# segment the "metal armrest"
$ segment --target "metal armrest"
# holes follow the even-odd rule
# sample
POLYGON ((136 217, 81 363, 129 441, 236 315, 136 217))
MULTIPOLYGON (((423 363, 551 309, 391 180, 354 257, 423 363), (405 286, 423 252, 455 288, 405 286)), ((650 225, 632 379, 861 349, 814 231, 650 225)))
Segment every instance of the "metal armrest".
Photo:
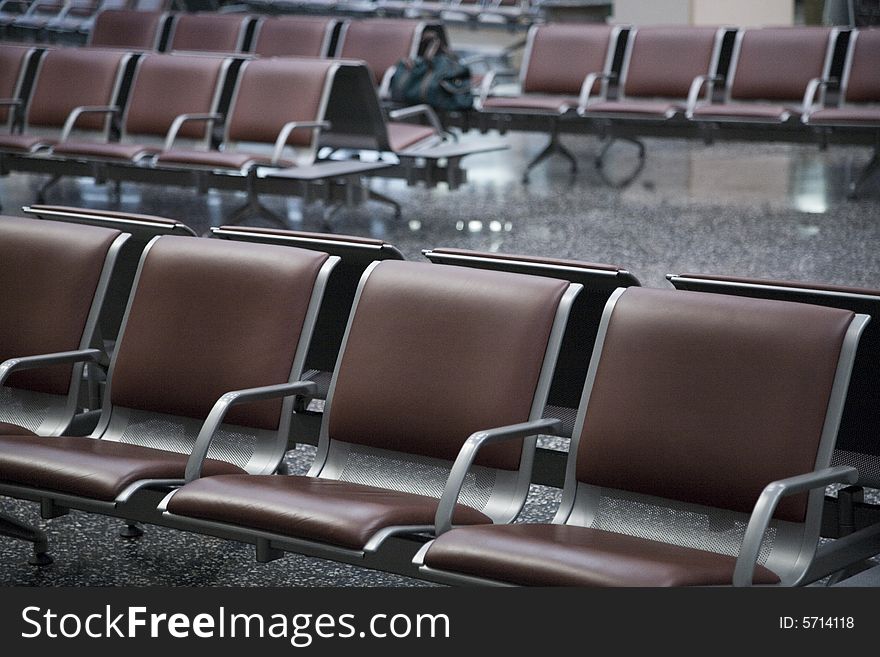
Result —
POLYGON ((586 76, 582 84, 579 96, 578 113, 580 114, 587 109, 593 87, 598 79, 607 82, 616 79, 617 75, 613 73, 597 72, 592 72, 586 76))
POLYGON ((562 423, 559 419, 545 418, 529 422, 475 432, 464 443, 452 467, 438 505, 435 517, 435 534, 439 535, 451 529, 454 509, 461 491, 465 477, 471 466, 479 449, 485 445, 541 434, 546 435, 558 435, 562 427, 562 423))
POLYGON ((92 362, 99 362, 102 352, 97 349, 84 349, 12 358, 0 363, 0 384, 1 386, 12 372, 33 369, 62 364, 81 362, 87 361, 92 362))
POLYGON ((317 384, 310 381, 297 381, 228 392, 220 397, 206 418, 197 437, 192 451, 189 457, 185 471, 185 481, 189 482, 200 477, 203 463, 214 435, 222 423, 230 407, 238 404, 280 398, 297 395, 314 395, 317 391, 317 384))
POLYGON ((301 129, 326 129, 330 127, 330 123, 326 121, 293 121, 285 124, 281 129, 276 139, 272 157, 272 163, 277 164, 281 157, 290 135, 294 130, 301 129))
POLYGON ((396 66, 392 66, 385 71, 380 82, 378 93, 379 99, 386 99, 390 97, 391 81, 396 70, 396 66))
POLYGON ((479 92, 475 105, 478 110, 482 108, 483 104, 489 97, 497 79, 506 77, 513 78, 517 77, 518 71, 500 70, 494 69, 487 72, 485 76, 481 80, 479 92))
POLYGON ((816 97, 820 89, 826 89, 830 84, 838 82, 833 78, 812 78, 809 82, 805 90, 802 105, 802 120, 807 121, 817 101, 816 97))
POLYGON ((80 116, 84 114, 97 113, 109 114, 114 115, 118 114, 120 108, 115 106, 81 106, 73 109, 68 116, 63 127, 60 137, 60 141, 66 141, 80 116))
POLYGON ((723 77, 716 75, 701 75, 694 78, 689 89, 686 107, 686 115, 689 119, 696 108, 700 92, 705 85, 707 85, 707 97, 711 97, 712 89, 715 83, 723 80, 723 77))
POLYGON ((424 104, 421 104, 395 110, 389 111, 389 117, 394 120, 403 119, 421 115, 426 117, 434 130, 439 134, 443 133, 444 129, 436 113, 430 105, 424 104))
POLYGON ((854 484, 858 478, 858 472, 855 468, 847 466, 836 466, 772 482, 765 487, 758 499, 753 510, 739 551, 733 576, 733 586, 751 586, 763 537, 779 502, 783 497, 838 483, 854 484))
POLYGON ((207 122, 213 124, 214 121, 219 121, 223 119, 223 114, 210 113, 208 114, 181 114, 176 117, 169 128, 163 148, 166 151, 171 150, 180 130, 185 123, 192 122, 207 122))

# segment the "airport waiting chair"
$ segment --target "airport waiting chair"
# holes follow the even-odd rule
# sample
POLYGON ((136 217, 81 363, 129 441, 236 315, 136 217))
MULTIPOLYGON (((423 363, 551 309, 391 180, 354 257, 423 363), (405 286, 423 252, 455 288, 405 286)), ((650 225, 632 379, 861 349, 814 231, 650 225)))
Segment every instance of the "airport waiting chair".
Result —
MULTIPOLYGON (((286 451, 293 395, 311 392, 314 386, 299 379, 325 282, 337 259, 322 253, 275 246, 162 235, 145 249, 110 367, 100 420, 91 436, 46 438, 26 435, 0 435, 0 495, 40 502, 43 518, 53 518, 72 508, 124 518, 128 521, 151 520, 149 498, 184 482, 189 453, 196 453, 205 474, 274 472, 286 451)), ((71 231, 99 229, 60 225, 71 231)), ((34 222, 43 231, 49 222, 34 222)))
POLYGON ((4 129, 8 133, 12 133, 26 98, 25 81, 28 69, 33 57, 37 55, 38 51, 30 46, 4 43, 0 43, 0 129, 4 129))
POLYGON ((316 330, 321 339, 313 341, 306 358, 304 377, 317 385, 316 399, 325 399, 330 386, 330 381, 343 340, 344 332, 354 301, 359 281, 364 272, 373 262, 387 260, 404 260, 403 254, 394 246, 383 240, 330 233, 316 233, 244 226, 211 227, 210 234, 213 238, 290 246, 305 249, 321 251, 338 257, 339 261, 327 283, 327 290, 317 319, 316 330))
POLYGON ((60 139, 52 148, 52 156, 59 159, 91 161, 120 161, 134 163, 156 156, 169 146, 172 137, 181 146, 187 143, 192 147, 206 149, 210 147, 213 126, 222 123, 223 118, 219 111, 222 90, 232 61, 228 58, 193 55, 151 53, 141 56, 137 61, 125 107, 122 113, 119 138, 115 140, 60 139))
POLYGON ((99 326, 101 342, 106 353, 112 355, 142 253, 151 240, 160 235, 196 236, 192 228, 176 220, 150 215, 64 206, 33 204, 22 208, 24 212, 39 219, 115 229, 127 233, 129 237, 119 252, 115 268, 109 282, 99 326))
POLYGON ((714 103, 712 97, 713 85, 703 84, 705 91, 701 96, 701 89, 692 89, 688 104, 687 117, 695 121, 723 124, 751 124, 780 125, 799 117, 804 110, 811 79, 827 78, 833 58, 838 29, 829 27, 781 27, 740 30, 737 34, 722 99, 714 103))
POLYGON ((336 58, 363 61, 370 67, 381 98, 387 98, 390 81, 395 65, 402 59, 417 57, 424 41, 430 35, 435 35, 445 43, 446 38, 441 26, 419 20, 374 18, 347 22, 341 31, 335 54, 336 58))
POLYGON ((485 436, 510 436, 511 440, 487 450, 475 469, 455 510, 455 522, 465 524, 512 520, 525 501, 536 434, 553 432, 559 421, 540 420, 568 310, 580 287, 560 280, 419 263, 388 261, 373 264, 362 277, 327 400, 316 460, 307 476, 198 476, 198 468, 191 470, 188 483, 162 502, 170 525, 257 543, 257 559, 272 559, 287 550, 369 565, 381 556, 384 541, 428 529, 449 469, 461 447, 485 436))
POLYGON ((253 20, 252 16, 245 14, 205 13, 181 13, 173 16, 166 51, 187 51, 233 53, 245 52, 248 46, 248 30, 253 20))
MULTIPOLYGON (((45 24, 44 28, 54 40, 67 35, 83 33, 90 29, 98 12, 107 4, 107 0, 70 0, 59 14, 45 24)), ((115 2, 124 4, 124 0, 115 0, 115 2)))
MULTIPOLYGON (((880 520, 880 515, 866 513, 880 510, 877 506, 861 506, 864 499, 861 487, 880 489, 880 368, 880 326, 873 322, 866 327, 860 342, 847 393, 836 444, 832 457, 832 465, 848 465, 858 469, 857 487, 838 491, 838 499, 827 498, 822 531, 824 537, 839 538, 880 520)), ((880 314, 880 291, 876 290, 809 283, 686 273, 667 276, 676 289, 806 303, 848 310, 877 318, 880 314)))
MULTIPOLYGON (((562 279, 581 285, 584 290, 573 303, 545 409, 545 417, 559 418, 562 422, 561 436, 572 437, 575 418, 586 376, 589 356, 592 351, 605 303, 616 288, 640 285, 638 279, 627 270, 613 265, 587 263, 582 261, 477 251, 453 248, 436 248, 423 251, 423 255, 433 263, 503 271, 562 279)), ((558 479, 561 488, 561 475, 558 479)))
POLYGON ((11 432, 34 435, 55 436, 69 431, 76 417, 82 410, 80 391, 85 363, 101 363, 104 358, 97 329, 109 283, 120 253, 129 236, 117 230, 103 228, 72 226, 57 222, 43 222, 28 218, 0 216, 0 280, 4 280, 3 319, 0 323, 0 433, 11 432))
POLYGON ((15 31, 19 31, 39 36, 43 29, 53 20, 61 16, 66 8, 71 4, 72 0, 32 0, 22 15, 13 19, 8 27, 15 31))
MULTIPOLYGON (((0 280, 4 281, 3 318, 0 322, 0 435, 33 436, 56 436, 68 431, 87 431, 88 413, 83 407, 80 394, 86 364, 101 362, 104 353, 97 347, 96 330, 109 280, 119 252, 129 236, 116 230, 74 226, 17 217, 0 217, 0 280)), ((34 543, 33 564, 45 563, 46 538, 44 533, 0 512, 0 535, 23 539, 34 543)))
POLYGON ((330 17, 292 16, 270 16, 260 21, 255 29, 254 42, 251 52, 256 55, 264 57, 285 56, 325 57, 330 55, 335 32, 340 27, 340 20, 330 17))
POLYGON ((519 75, 520 94, 512 96, 496 96, 491 93, 498 75, 491 70, 482 80, 479 98, 474 102, 477 110, 502 118, 511 114, 524 115, 549 123, 549 143, 528 163, 522 181, 528 182, 529 174, 534 167, 553 154, 560 154, 569 161, 572 174, 577 172, 577 159, 559 140, 559 123, 565 115, 573 113, 578 106, 582 88, 589 76, 591 87, 602 88, 607 86, 612 74, 611 70, 620 28, 605 25, 548 24, 534 26, 530 29, 519 75))
POLYGON ((165 148, 155 159, 155 168, 197 171, 219 171, 246 178, 248 200, 227 219, 227 223, 235 223, 252 214, 258 214, 274 220, 283 226, 287 223, 261 203, 256 192, 257 169, 261 167, 286 168, 314 164, 318 135, 321 129, 327 126, 325 114, 330 93, 339 64, 334 61, 304 58, 268 58, 246 61, 240 69, 225 123, 222 150, 192 149, 177 147, 175 134, 169 134, 165 148))
POLYGON ((100 11, 89 34, 87 44, 92 47, 115 48, 126 48, 136 50, 153 51, 159 48, 163 35, 163 31, 169 15, 160 11, 140 11, 128 9, 108 9, 100 11))
POLYGON ((810 305, 668 290, 631 288, 614 293, 607 303, 579 412, 560 506, 552 523, 495 525, 451 529, 449 511, 478 446, 458 457, 435 519, 438 538, 415 557, 423 576, 449 582, 595 586, 792 585, 813 581, 830 571, 834 546, 823 545, 815 558, 824 488, 831 483, 855 481, 855 468, 829 466, 849 377, 866 315, 810 305))
POLYGON ((116 103, 129 55, 125 52, 72 48, 64 48, 47 51, 39 62, 32 91, 25 110, 22 134, 0 134, 0 164, 4 153, 28 155, 45 149, 76 130, 89 134, 109 134, 113 112, 118 108, 116 103))
MULTIPOLYGON (((835 81, 828 78, 817 78, 811 82, 805 103, 806 112, 803 117, 803 122, 824 132, 845 131, 861 131, 876 132, 880 127, 880 68, 876 65, 880 54, 880 29, 853 30, 850 34, 847 54, 837 96, 837 106, 825 106, 826 88, 835 81)), ((880 169, 880 137, 875 142, 874 152, 870 161, 862 170, 857 178, 850 183, 849 194, 853 198, 862 186, 880 169)))
POLYGON ((593 95, 593 85, 584 84, 584 96, 579 100, 578 114, 584 118, 663 120, 685 113, 688 96, 695 79, 699 80, 696 84, 710 84, 717 80, 718 66, 723 38, 727 31, 723 28, 687 26, 636 27, 630 30, 615 99, 609 99, 601 94, 593 95))

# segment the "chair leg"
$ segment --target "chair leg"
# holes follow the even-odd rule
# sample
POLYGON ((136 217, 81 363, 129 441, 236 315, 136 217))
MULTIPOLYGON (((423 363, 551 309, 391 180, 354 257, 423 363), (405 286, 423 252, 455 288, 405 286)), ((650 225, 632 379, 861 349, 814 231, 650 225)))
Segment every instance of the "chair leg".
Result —
POLYGON ((260 201, 256 188, 256 167, 248 173, 246 186, 247 194, 247 198, 244 204, 232 212, 225 221, 226 224, 232 225, 239 224, 247 218, 253 216, 261 216, 268 219, 277 224, 282 228, 289 228, 287 222, 278 214, 267 207, 260 201))
POLYGON ((137 538, 143 535, 144 533, 143 529, 135 522, 130 522, 125 524, 119 532, 120 537, 128 539, 137 538))
POLYGON ((531 170, 540 163, 554 154, 559 154, 569 161, 571 175, 576 175, 578 168, 577 159, 571 151, 561 143, 559 137, 558 122, 553 120, 549 141, 543 150, 538 153, 527 165, 522 178, 523 185, 528 183, 531 170))
POLYGON ((636 138, 624 137, 607 136, 602 139, 602 146, 594 161, 595 166, 600 176, 606 184, 612 187, 619 188, 623 188, 629 185, 641 172, 644 167, 646 159, 646 149, 644 143, 636 138), (632 172, 621 180, 617 181, 613 181, 607 177, 604 168, 604 160, 613 144, 618 140, 633 144, 638 148, 638 161, 636 166, 632 172))
POLYGON ((398 202, 391 198, 371 189, 367 191, 370 199, 392 206, 394 210, 394 218, 399 220, 402 216, 402 207, 398 202))
POLYGON ((880 168, 880 146, 877 146, 871 160, 865 166, 860 173, 857 179, 851 182, 848 191, 847 197, 851 199, 856 199, 861 188, 880 168))
POLYGON ((53 174, 48 181, 47 181, 38 189, 36 197, 36 202, 42 204, 46 202, 46 194, 50 188, 56 184, 61 178, 61 176, 57 174, 53 174))
POLYGON ((11 517, 3 513, 0 513, 0 535, 26 541, 32 543, 34 552, 33 556, 29 559, 29 564, 37 566, 44 566, 52 563, 53 559, 48 553, 48 542, 45 532, 11 517))

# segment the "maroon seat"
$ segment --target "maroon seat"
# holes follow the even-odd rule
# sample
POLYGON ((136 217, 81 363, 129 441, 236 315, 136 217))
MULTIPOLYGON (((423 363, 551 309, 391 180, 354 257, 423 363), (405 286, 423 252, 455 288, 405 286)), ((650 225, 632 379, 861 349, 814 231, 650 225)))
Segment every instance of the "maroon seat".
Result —
POLYGON ((0 43, 0 128, 6 127, 8 133, 13 129, 16 113, 25 99, 21 98, 26 70, 31 58, 35 53, 34 49, 23 45, 0 43))
MULTIPOLYGON (((848 52, 841 81, 837 106, 825 106, 820 102, 823 98, 828 79, 815 79, 815 88, 818 96, 805 102, 805 106, 812 109, 803 117, 806 124, 825 129, 850 130, 855 129, 876 130, 880 125, 880 75, 877 64, 880 53, 880 29, 864 29, 851 31, 848 52)), ((873 157, 850 185, 849 193, 852 197, 880 168, 880 148, 875 147, 873 157)))
POLYGON ((417 56, 428 25, 423 21, 416 20, 375 18, 349 22, 343 27, 335 53, 335 57, 344 59, 364 61, 369 67, 380 90, 380 95, 384 95, 384 91, 390 81, 388 75, 399 60, 417 56))
MULTIPOLYGON (((154 161, 157 168, 183 169, 207 171, 218 170, 236 173, 249 178, 247 202, 226 221, 236 223, 248 214, 257 213, 273 218, 283 226, 284 221, 259 202, 254 182, 258 166, 289 167, 314 163, 317 146, 317 137, 322 127, 327 127, 324 119, 330 92, 338 66, 334 61, 304 58, 270 58, 246 61, 241 67, 225 125, 221 151, 197 150, 173 145, 164 149, 154 161)), ((173 142, 173 135, 166 142, 173 142)))
POLYGON ((535 439, 521 440, 555 423, 538 420, 547 392, 550 362, 559 346, 557 336, 578 287, 555 279, 407 262, 385 261, 372 265, 362 278, 325 408, 317 458, 308 477, 206 477, 186 484, 167 500, 167 510, 176 525, 197 529, 217 523, 242 538, 256 531, 269 533, 285 548, 284 538, 349 549, 352 559, 377 549, 389 534, 412 532, 430 525, 452 463, 474 432, 502 425, 518 425, 508 441, 488 448, 475 467, 475 476, 465 483, 461 503, 454 510, 456 521, 464 524, 509 520, 524 503, 535 439), (395 399, 389 406, 380 399, 395 399))
POLYGON ((120 141, 104 141, 69 140, 58 143, 53 147, 52 154, 62 158, 136 161, 162 152, 165 139, 176 125, 176 136, 207 148, 209 144, 211 126, 221 118, 217 111, 230 60, 218 57, 148 54, 138 60, 122 122, 120 141), (190 118, 181 123, 184 114, 190 118))
POLYGON ((737 122, 776 124, 787 122, 791 117, 800 117, 811 79, 826 78, 831 65, 837 34, 836 28, 818 27, 781 27, 742 30, 738 34, 726 83, 724 98, 721 102, 711 102, 711 86, 706 85, 706 97, 702 103, 698 103, 695 95, 688 109, 688 117, 696 121, 737 122))
POLYGON ((423 573, 444 581, 492 581, 533 585, 646 586, 798 584, 823 575, 808 570, 817 542, 825 486, 835 481, 852 482, 857 474, 855 468, 829 466, 846 389, 860 334, 869 318, 848 311, 802 304, 633 287, 612 294, 605 310, 573 436, 563 499, 552 524, 459 528, 448 532, 449 518, 438 512, 438 537, 419 555, 423 573))
POLYGON ((580 102, 578 114, 587 118, 608 118, 664 120, 684 112, 691 86, 695 78, 715 76, 723 37, 726 30, 709 27, 677 26, 635 28, 630 32, 616 99, 610 100, 601 96, 591 101, 588 93, 580 102))
POLYGON ((480 96, 474 104, 480 112, 495 114, 522 114, 535 116, 536 121, 548 121, 550 137, 548 144, 528 164, 522 180, 527 183, 530 170, 555 152, 569 160, 572 173, 577 172, 577 159, 560 141, 558 134, 560 118, 576 109, 585 84, 596 91, 608 85, 619 29, 610 25, 556 24, 535 25, 530 29, 519 77, 520 93, 515 96, 491 96, 496 76, 494 70, 482 79, 480 96))
POLYGON ((84 362, 100 360, 101 352, 89 350, 98 345, 96 329, 107 287, 107 280, 114 268, 118 253, 128 237, 118 230, 45 222, 17 217, 0 217, 0 280, 4 281, 2 320, 0 324, 0 424, 21 426, 26 434, 57 435, 67 431, 81 407, 79 397, 84 362), (17 371, 23 363, 12 365, 24 357, 78 352, 82 357, 17 371))
POLYGON ((248 27, 253 19, 250 15, 244 14, 201 12, 203 13, 185 13, 174 15, 166 51, 195 51, 229 53, 242 52, 245 46, 248 27))
POLYGON ((93 27, 89 35, 88 44, 93 47, 120 48, 129 48, 141 50, 156 50, 159 45, 167 15, 160 11, 140 11, 129 9, 109 9, 100 11, 97 16, 93 27))
MULTIPOLYGON (((63 437, 52 440, 22 435, 0 437, 0 494, 51 501, 62 495, 65 506, 125 515, 124 506, 142 487, 163 487, 182 482, 188 473, 267 473, 275 471, 286 450, 294 394, 310 392, 314 384, 298 383, 324 285, 337 259, 320 252, 258 244, 166 236, 155 238, 144 252, 118 343, 110 362, 107 391, 98 426, 88 438, 63 437)), ((67 230, 103 230, 98 228, 59 224, 67 230)), ((42 230, 49 222, 35 222, 42 230)))
POLYGON ((334 31, 339 23, 338 19, 327 17, 295 16, 271 16, 260 21, 255 32, 252 52, 263 57, 278 56, 292 56, 325 57, 330 55, 329 51, 334 31))
POLYGON ((25 112, 23 135, 0 135, 0 151, 30 153, 55 143, 62 136, 62 129, 70 119, 76 118, 69 128, 91 134, 97 132, 107 135, 126 63, 129 57, 129 53, 86 49, 67 48, 48 51, 40 60, 32 93, 25 112), (80 108, 101 108, 84 111, 80 108))

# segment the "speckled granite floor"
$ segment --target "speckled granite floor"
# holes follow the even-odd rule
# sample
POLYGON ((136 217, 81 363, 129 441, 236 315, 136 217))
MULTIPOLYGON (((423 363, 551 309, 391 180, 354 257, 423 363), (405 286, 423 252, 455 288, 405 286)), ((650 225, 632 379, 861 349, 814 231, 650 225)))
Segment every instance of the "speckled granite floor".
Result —
MULTIPOLYGON (((331 228, 336 232, 385 238, 415 260, 424 248, 447 246, 581 259, 625 266, 650 287, 664 287, 666 273, 694 272, 736 274, 880 287, 880 177, 855 201, 845 200, 846 182, 870 156, 869 149, 833 147, 823 152, 812 146, 759 144, 715 144, 649 139, 646 166, 630 185, 620 188, 609 185, 591 165, 596 139, 565 135, 564 142, 581 157, 581 172, 572 180, 562 159, 554 159, 536 169, 528 187, 518 182, 527 159, 543 145, 540 135, 508 135, 511 150, 467 158, 470 182, 459 190, 408 188, 399 181, 373 181, 373 188, 401 202, 404 219, 395 221, 388 207, 372 202, 354 211, 336 213, 331 228)), ((0 539, 0 585, 217 585, 410 586, 424 583, 405 578, 293 555, 267 565, 254 562, 252 547, 152 527, 136 541, 117 538, 119 522, 76 512, 48 523, 39 522, 36 505, 1 499, 0 510, 46 526, 56 564, 39 570, 26 564, 31 547, 18 541, 0 539)), ((48 202, 158 214, 181 220, 200 232, 216 224, 243 200, 233 193, 199 195, 173 189, 124 184, 118 205, 109 198, 105 188, 75 179, 54 187, 48 202)), ((7 214, 20 214, 20 206, 32 202, 41 178, 15 174, 0 179, 0 199, 7 214)), ((269 197, 266 205, 288 215, 291 227, 306 230, 327 229, 315 207, 303 212, 298 201, 269 197)), ((523 519, 544 520, 551 518, 559 499, 559 490, 533 487, 523 519)), ((613 181, 626 178, 635 164, 634 150, 622 143, 610 153, 605 175, 613 181)), ((308 447, 290 456, 294 471, 303 471, 311 456, 308 447)))

